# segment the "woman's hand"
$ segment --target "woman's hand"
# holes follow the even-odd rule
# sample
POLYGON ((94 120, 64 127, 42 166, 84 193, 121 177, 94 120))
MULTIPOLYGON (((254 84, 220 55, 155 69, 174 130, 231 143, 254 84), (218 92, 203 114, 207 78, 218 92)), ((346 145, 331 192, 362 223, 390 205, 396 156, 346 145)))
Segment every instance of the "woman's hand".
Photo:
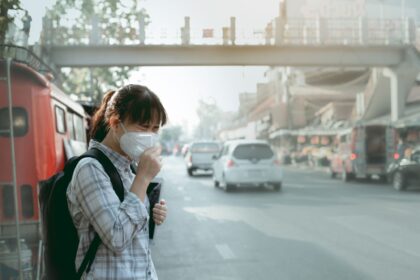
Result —
POLYGON ((167 208, 165 200, 161 199, 159 203, 155 204, 155 205, 153 209, 153 218, 156 225, 160 225, 165 221, 167 213, 167 208))
POLYGON ((160 171, 162 167, 162 160, 160 156, 161 152, 161 147, 155 147, 147 149, 141 156, 137 169, 137 176, 143 177, 146 181, 150 182, 160 171))
POLYGON ((147 188, 151 181, 160 171, 162 167, 162 158, 160 157, 161 151, 161 147, 155 147, 147 149, 141 156, 137 169, 136 176, 132 185, 131 190, 134 193, 140 198, 143 203, 146 195, 147 188))

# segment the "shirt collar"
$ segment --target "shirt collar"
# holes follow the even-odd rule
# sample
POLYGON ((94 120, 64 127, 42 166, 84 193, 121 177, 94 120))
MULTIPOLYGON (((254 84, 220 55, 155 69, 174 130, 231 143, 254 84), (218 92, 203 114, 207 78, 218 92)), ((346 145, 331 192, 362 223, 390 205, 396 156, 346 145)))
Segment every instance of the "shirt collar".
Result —
POLYGON ((96 148, 100 150, 109 158, 116 168, 123 170, 130 167, 131 162, 128 158, 113 150, 107 146, 95 140, 91 139, 89 143, 89 149, 92 148, 96 148))

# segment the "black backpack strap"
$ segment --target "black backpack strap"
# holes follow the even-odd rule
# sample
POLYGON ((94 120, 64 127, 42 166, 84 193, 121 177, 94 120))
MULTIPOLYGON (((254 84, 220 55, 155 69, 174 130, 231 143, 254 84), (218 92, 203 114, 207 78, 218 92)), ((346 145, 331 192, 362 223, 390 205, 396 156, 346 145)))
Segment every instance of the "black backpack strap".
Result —
MULTIPOLYGON (((124 199, 124 189, 122 181, 120 176, 116 168, 111 161, 103 152, 96 148, 92 148, 78 158, 80 159, 88 157, 94 158, 100 162, 108 176, 109 176, 114 190, 122 203, 124 199)), ((101 240, 97 232, 95 236, 89 247, 87 252, 77 272, 77 279, 81 279, 82 276, 85 271, 88 273, 95 258, 98 248, 101 243, 101 240)))

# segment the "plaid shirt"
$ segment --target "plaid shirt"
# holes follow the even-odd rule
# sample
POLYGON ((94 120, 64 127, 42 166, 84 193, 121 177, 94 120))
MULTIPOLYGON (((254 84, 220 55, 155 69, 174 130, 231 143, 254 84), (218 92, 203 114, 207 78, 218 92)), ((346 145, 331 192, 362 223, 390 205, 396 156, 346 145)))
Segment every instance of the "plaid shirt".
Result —
POLYGON ((79 245, 76 258, 76 267, 79 267, 97 231, 102 241, 100 245, 90 272, 81 279, 110 279, 127 280, 142 279, 153 280, 158 279, 151 256, 149 245, 148 225, 150 205, 146 195, 144 203, 133 193, 129 191, 135 176, 131 171, 129 160, 97 141, 91 140, 89 147, 97 148, 104 152, 116 167, 122 180, 125 191, 124 201, 121 203, 112 186, 110 179, 105 172, 102 166, 97 160, 90 158, 82 159, 76 167, 74 174, 67 191, 68 206, 79 235, 79 245))

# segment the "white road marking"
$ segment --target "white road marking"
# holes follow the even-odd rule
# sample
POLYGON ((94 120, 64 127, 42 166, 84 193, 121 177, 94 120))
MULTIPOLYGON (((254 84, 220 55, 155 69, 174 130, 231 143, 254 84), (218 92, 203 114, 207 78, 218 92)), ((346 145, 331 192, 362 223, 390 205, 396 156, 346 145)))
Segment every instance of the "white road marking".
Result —
POLYGON ((218 244, 215 246, 217 250, 222 257, 222 258, 226 260, 230 259, 234 259, 235 257, 234 253, 233 252, 227 244, 218 244))
POLYGON ((181 187, 176 188, 180 191, 184 191, 184 189, 185 188, 181 187))
POLYGON ((199 222, 203 222, 207 220, 207 218, 200 215, 197 215, 195 216, 196 218, 199 222))

